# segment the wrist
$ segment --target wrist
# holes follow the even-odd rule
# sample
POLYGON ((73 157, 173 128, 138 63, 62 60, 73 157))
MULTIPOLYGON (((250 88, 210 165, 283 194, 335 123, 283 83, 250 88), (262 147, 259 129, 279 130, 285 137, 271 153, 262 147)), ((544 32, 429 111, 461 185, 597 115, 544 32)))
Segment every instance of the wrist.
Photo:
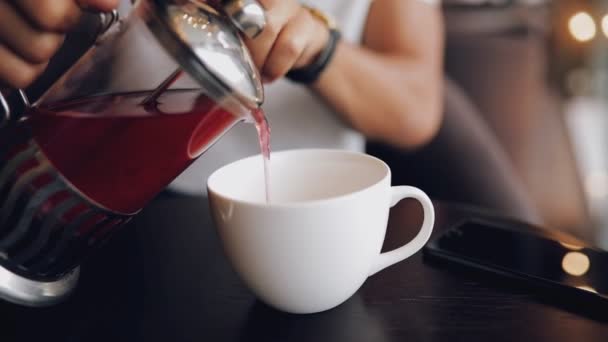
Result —
POLYGON ((316 81, 332 59, 341 36, 333 19, 319 10, 308 6, 303 6, 309 13, 313 17, 317 20, 320 25, 323 25, 325 34, 319 36, 320 37, 312 48, 315 51, 309 61, 306 62, 304 66, 292 69, 287 73, 286 77, 294 82, 306 84, 310 84, 316 81))
POLYGON ((323 34, 316 34, 314 41, 309 48, 311 52, 310 57, 301 65, 295 68, 304 68, 309 66, 315 62, 319 57, 331 39, 330 34, 331 36, 330 29, 322 23, 317 23, 322 27, 316 31, 323 34))
POLYGON ((304 5, 302 6, 316 22, 321 28, 319 31, 323 34, 318 35, 315 44, 313 47, 314 54, 310 61, 307 65, 313 62, 323 51, 325 49, 331 38, 331 30, 337 30, 338 28, 336 23, 334 19, 317 8, 304 5))

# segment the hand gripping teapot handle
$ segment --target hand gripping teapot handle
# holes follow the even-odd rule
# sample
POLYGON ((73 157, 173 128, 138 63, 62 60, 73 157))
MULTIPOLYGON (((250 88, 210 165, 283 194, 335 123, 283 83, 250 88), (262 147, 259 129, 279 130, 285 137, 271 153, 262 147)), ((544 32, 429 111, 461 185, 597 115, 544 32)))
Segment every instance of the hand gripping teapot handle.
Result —
MULTIPOLYGON (((31 104, 27 94, 30 94, 27 90, 8 88, 0 88, 0 128, 6 125, 10 121, 16 121, 21 119, 26 110, 31 104)), ((93 43, 97 43, 105 38, 109 34, 110 30, 119 20, 119 15, 117 9, 109 12, 95 14, 91 13, 93 17, 90 24, 93 28, 90 28, 93 43)), ((46 72, 32 85, 32 88, 42 89, 46 90, 50 85, 48 80, 44 80, 46 72)))

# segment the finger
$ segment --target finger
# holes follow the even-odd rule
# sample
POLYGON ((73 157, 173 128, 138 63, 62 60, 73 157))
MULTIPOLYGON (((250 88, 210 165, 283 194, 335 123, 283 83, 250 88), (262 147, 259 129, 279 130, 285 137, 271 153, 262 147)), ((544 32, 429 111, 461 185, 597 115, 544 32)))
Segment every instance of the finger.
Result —
POLYGON ((63 41, 63 36, 57 33, 43 32, 33 27, 18 13, 16 9, 3 0, 0 4, 0 13, 3 13, 3 20, 0 21, 0 42, 4 43, 7 47, 11 49, 18 55, 30 62, 36 64, 42 63, 48 61, 61 45, 63 41))
POLYGON ((30 0, 13 0, 13 2, 23 15, 25 15, 34 26, 42 30, 58 32, 65 32, 75 25, 78 21, 81 14, 81 10, 76 1, 72 0, 54 0, 50 1, 30 0))
POLYGON ((0 80, 9 86, 15 88, 25 88, 30 84, 43 72, 46 67, 46 63, 34 64, 27 63, 16 55, 5 46, 0 44, 0 64, 0 80))
POLYGON ((269 81, 275 80, 285 75, 289 70, 293 68, 296 62, 303 54, 310 40, 309 37, 311 29, 314 29, 314 25, 305 15, 299 14, 287 23, 279 34, 271 51, 262 69, 262 74, 265 79, 269 81))
POLYGON ((290 0, 262 0, 260 2, 266 11, 266 25, 264 29, 256 38, 252 39, 246 38, 245 42, 248 47, 254 62, 258 69, 262 69, 275 41, 285 24, 296 14, 300 7, 296 1, 290 0))
POLYGON ((77 0, 77 2, 81 8, 91 10, 99 11, 104 12, 108 12, 114 9, 118 6, 119 0, 77 0))

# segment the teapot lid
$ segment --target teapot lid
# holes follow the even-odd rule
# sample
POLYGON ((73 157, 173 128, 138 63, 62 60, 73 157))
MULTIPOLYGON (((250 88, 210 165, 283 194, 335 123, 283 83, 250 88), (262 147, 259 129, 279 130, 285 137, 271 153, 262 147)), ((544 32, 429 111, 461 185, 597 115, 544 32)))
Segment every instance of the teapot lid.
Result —
POLYGON ((195 0, 148 0, 141 4, 146 11, 144 17, 149 28, 167 51, 191 77, 205 87, 211 97, 220 101, 230 95, 249 108, 257 108, 263 103, 264 97, 263 88, 260 76, 246 47, 234 25, 224 16, 203 1, 195 0))

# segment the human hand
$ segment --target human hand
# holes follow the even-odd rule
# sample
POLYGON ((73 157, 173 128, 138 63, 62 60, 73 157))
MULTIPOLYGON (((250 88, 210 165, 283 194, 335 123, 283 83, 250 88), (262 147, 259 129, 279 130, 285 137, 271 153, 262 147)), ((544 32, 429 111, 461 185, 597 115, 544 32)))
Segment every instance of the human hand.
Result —
POLYGON ((325 24, 315 17, 295 0, 258 0, 265 9, 267 22, 263 31, 254 39, 244 38, 254 61, 261 73, 263 80, 268 83, 283 77, 291 69, 304 67, 311 64, 327 43, 329 38, 329 31, 325 24))
POLYGON ((25 88, 43 72, 50 59, 63 43, 65 33, 77 23, 83 10, 110 11, 118 5, 118 0, 0 0, 0 87, 4 85, 16 88, 25 88))

